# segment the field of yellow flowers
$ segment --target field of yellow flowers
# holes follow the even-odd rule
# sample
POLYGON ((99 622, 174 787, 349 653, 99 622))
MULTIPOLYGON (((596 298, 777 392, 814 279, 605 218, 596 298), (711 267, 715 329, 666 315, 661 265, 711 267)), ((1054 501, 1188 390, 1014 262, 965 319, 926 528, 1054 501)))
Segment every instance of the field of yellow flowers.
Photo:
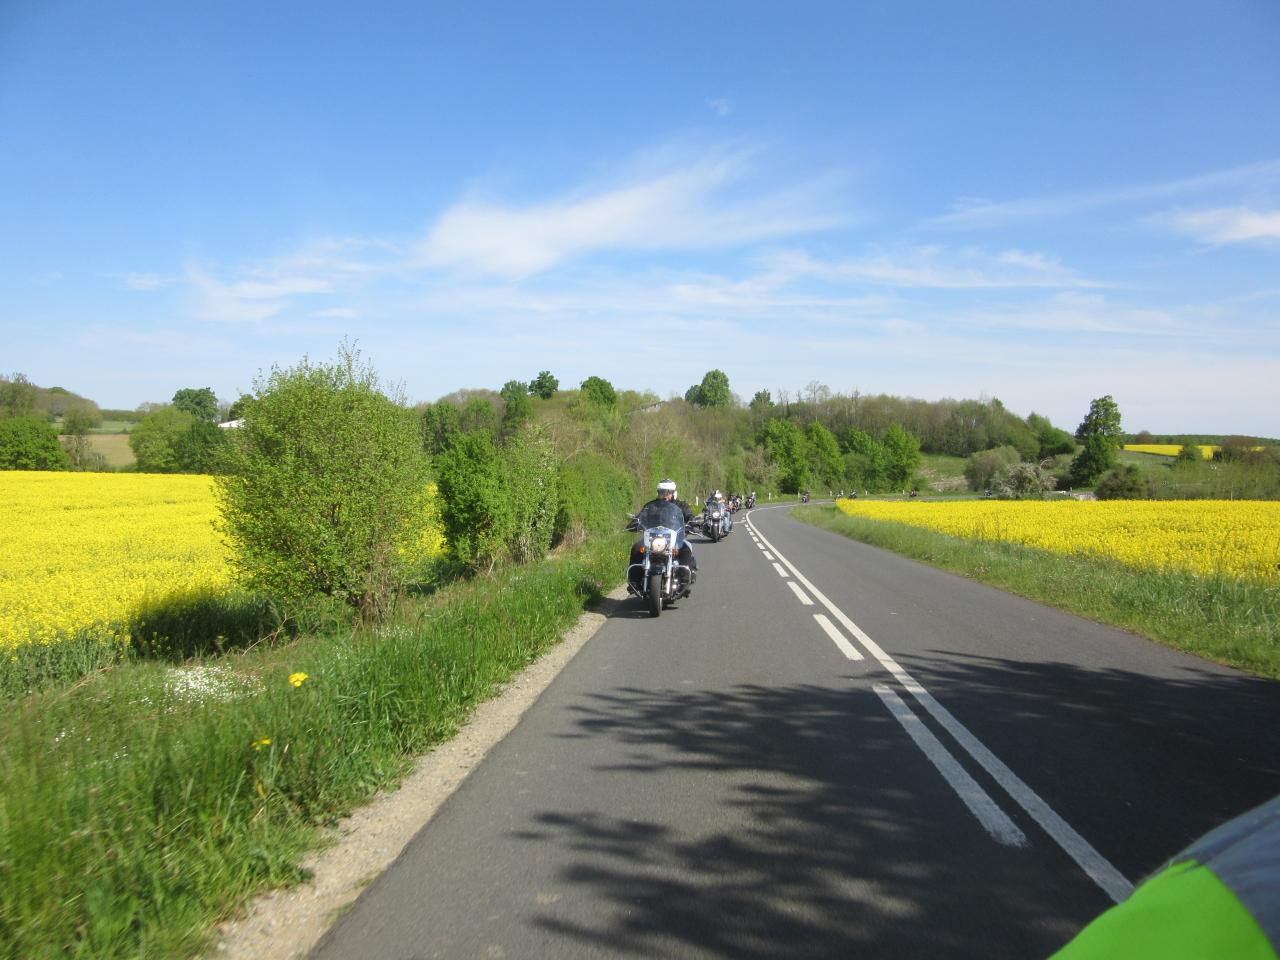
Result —
POLYGON ((1280 503, 1269 501, 967 501, 957 502, 867 501, 838 501, 845 514, 923 527, 966 539, 1015 543, 1066 554, 1091 554, 1113 558, 1133 568, 1183 570, 1199 574, 1220 574, 1253 581, 1280 582, 1280 503))
POLYGON ((218 587, 231 579, 225 550, 213 527, 216 511, 212 479, 205 476, 177 476, 7 471, 0 473, 0 529, 5 531, 4 549, 0 556, 0 648, 32 640, 46 642, 82 629, 113 637, 139 601, 179 590, 218 587))

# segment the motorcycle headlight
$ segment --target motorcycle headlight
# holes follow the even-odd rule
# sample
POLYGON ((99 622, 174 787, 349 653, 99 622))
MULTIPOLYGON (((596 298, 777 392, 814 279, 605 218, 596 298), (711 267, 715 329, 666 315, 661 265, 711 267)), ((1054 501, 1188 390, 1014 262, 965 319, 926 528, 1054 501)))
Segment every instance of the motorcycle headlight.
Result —
POLYGON ((713 519, 719 519, 721 516, 721 511, 717 510, 712 513, 713 519))
POLYGON ((659 536, 652 538, 650 546, 652 552, 657 553, 661 553, 665 551, 668 545, 667 538, 659 536))

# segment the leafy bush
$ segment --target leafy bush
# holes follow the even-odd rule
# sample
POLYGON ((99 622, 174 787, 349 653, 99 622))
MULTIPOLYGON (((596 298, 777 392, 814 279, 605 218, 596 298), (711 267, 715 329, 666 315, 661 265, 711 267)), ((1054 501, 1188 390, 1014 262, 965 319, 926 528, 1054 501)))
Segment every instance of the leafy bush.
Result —
POLYGON ((1115 499, 1146 499, 1150 497, 1150 485, 1143 473, 1137 466, 1131 464, 1111 470, 1101 479, 1096 488, 1096 496, 1102 500, 1115 499))
POLYGON ((414 523, 426 511, 428 471, 418 419, 404 407, 400 397, 385 395, 372 368, 361 363, 358 352, 344 345, 335 364, 312 365, 308 360, 256 382, 253 400, 245 406, 243 427, 236 431, 227 458, 227 473, 219 478, 218 491, 224 514, 223 528, 236 553, 233 561, 251 589, 292 603, 320 593, 338 598, 367 620, 379 618, 404 580, 418 532, 414 523))
POLYGON ((526 427, 508 441, 503 450, 506 495, 511 500, 512 526, 509 545, 511 556, 516 562, 526 563, 543 558, 550 548, 558 505, 559 477, 556 458, 549 442, 536 428, 526 427))
POLYGON ((147 414, 134 430, 129 433, 128 443, 136 458, 138 471, 146 473, 164 473, 181 471, 177 448, 181 438, 188 433, 193 425, 198 422, 195 415, 172 406, 164 406, 147 414))
POLYGON ((971 454, 967 460, 964 470, 964 475, 970 490, 976 491, 989 489, 994 478, 1000 473, 1020 461, 1021 458, 1016 448, 1009 446, 1004 446, 971 454))
POLYGON ((491 569, 505 554, 515 523, 512 501, 504 489, 505 471, 502 459, 491 432, 483 430, 455 434, 451 442, 434 461, 440 502, 440 514, 450 558, 464 570, 491 569))
POLYGON ((44 420, 33 416, 21 416, 0 420, 0 469, 13 470, 67 470, 69 465, 68 455, 59 444, 57 430, 44 420))
POLYGON ((559 463, 560 497, 554 528, 554 542, 572 543, 580 542, 589 534, 615 532, 620 529, 635 500, 635 483, 632 475, 602 454, 586 453, 559 463))

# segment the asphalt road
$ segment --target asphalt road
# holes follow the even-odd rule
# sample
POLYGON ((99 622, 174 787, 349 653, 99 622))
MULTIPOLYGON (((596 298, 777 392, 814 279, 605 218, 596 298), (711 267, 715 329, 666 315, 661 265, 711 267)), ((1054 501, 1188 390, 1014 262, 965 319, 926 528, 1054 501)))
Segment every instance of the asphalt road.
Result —
POLYGON ((483 957, 917 957, 1044 958, 1181 846, 1224 819, 1280 793, 1280 688, 797 522, 783 509, 757 509, 721 544, 697 543, 701 574, 694 595, 654 621, 632 600, 611 603, 608 622, 383 875, 376 880, 312 953, 315 960, 483 957))

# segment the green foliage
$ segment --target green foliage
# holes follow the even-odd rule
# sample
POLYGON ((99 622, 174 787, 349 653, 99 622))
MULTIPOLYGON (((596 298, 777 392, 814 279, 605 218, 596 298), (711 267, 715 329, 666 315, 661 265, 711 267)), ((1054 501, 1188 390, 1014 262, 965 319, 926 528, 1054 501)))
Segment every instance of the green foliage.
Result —
POLYGON ((1090 435, 1084 439, 1082 447, 1070 466, 1069 482, 1072 486, 1085 487, 1093 485, 1102 474, 1113 467, 1116 463, 1117 447, 1103 435, 1090 435))
POLYGON ((241 394, 229 407, 227 413, 228 420, 237 420, 243 417, 244 413, 247 408, 248 404, 252 402, 253 398, 250 394, 241 394))
POLYGON ((440 500, 440 514, 450 557, 461 569, 470 571, 491 569, 504 557, 515 526, 515 519, 512 501, 504 489, 505 467, 491 431, 482 430, 455 435, 451 444, 440 453, 434 463, 440 500))
POLYGON ((1074 486, 1089 486, 1115 464, 1117 451, 1123 440, 1120 411, 1113 398, 1109 395, 1092 400, 1088 412, 1077 429, 1076 436, 1084 446, 1071 464, 1070 482, 1074 486))
POLYGON ((1117 404, 1110 395, 1092 400, 1088 412, 1077 429, 1076 434, 1077 439, 1084 441, 1093 436, 1105 437, 1117 446, 1121 444, 1124 436, 1121 424, 1121 415, 1117 404))
POLYGON ((775 405, 768 390, 760 390, 755 393, 750 402, 749 408, 754 411, 766 411, 774 407, 775 405))
POLYGON ((551 547, 559 504, 559 464, 549 441, 537 427, 527 426, 510 439, 502 448, 506 495, 511 502, 512 526, 509 543, 510 556, 516 563, 529 563, 543 558, 551 547))
POLYGON ((220 471, 222 461, 231 443, 231 431, 220 429, 216 424, 198 419, 174 441, 173 452, 178 472, 211 474, 220 471))
POLYGON ((218 403, 216 395, 211 388, 184 388, 176 391, 171 402, 174 408, 190 414, 198 420, 208 423, 216 423, 218 419, 218 403))
POLYGON ((421 412, 421 420, 424 448, 431 457, 437 456, 444 450, 451 446, 457 435, 462 432, 461 413, 457 406, 447 401, 442 401, 436 404, 424 407, 421 412))
POLYGON ((252 895, 302 878, 297 863, 326 842, 325 827, 401 779, 414 757, 451 736, 478 704, 554 643, 587 606, 617 584, 627 537, 609 538, 531 569, 446 587, 427 599, 406 598, 396 622, 259 647, 231 659, 178 666, 123 661, 71 689, 10 704, 0 736, 0 793, 9 801, 0 820, 0 954, 15 958, 187 957, 210 951, 219 919, 252 895), (297 672, 307 677, 296 687, 287 679, 297 672))
POLYGON ((617 400, 617 395, 613 386, 609 381, 597 376, 591 376, 582 382, 580 386, 582 397, 592 405, 609 408, 616 406, 617 400))
POLYGON ((504 434, 512 433, 533 416, 533 407, 529 395, 529 386, 523 382, 512 380, 505 383, 500 393, 504 403, 502 426, 504 434))
POLYGON ((548 371, 543 370, 531 381, 528 388, 530 394, 548 401, 554 397, 559 387, 559 380, 548 371))
POLYGON ((806 430, 806 439, 808 444, 810 471, 818 486, 833 489, 843 485, 845 478, 845 463, 835 437, 820 421, 814 420, 806 430))
POLYGON ((921 461, 920 440, 896 423, 890 426, 885 435, 883 442, 886 458, 885 478, 891 488, 904 488, 919 467, 921 461))
POLYGON ((1006 446, 971 454, 967 459, 964 471, 964 475, 970 490, 979 491, 990 489, 992 482, 996 475, 1019 461, 1021 456, 1015 448, 1006 446))
POLYGON ((0 376, 0 418, 19 418, 36 416, 38 389, 21 373, 15 373, 10 377, 0 376))
POLYGON ((29 470, 54 471, 67 470, 70 466, 68 455, 59 443, 56 429, 44 419, 32 416, 19 416, 0 419, 0 470, 29 470))
POLYGON ((721 408, 730 406, 732 402, 732 396, 727 375, 718 369, 713 369, 705 374, 700 384, 692 387, 685 395, 685 400, 701 407, 721 408))
POLYGON ((1036 436, 1039 449, 1035 455, 1038 460, 1075 452, 1076 445, 1074 439, 1070 433, 1054 426, 1048 419, 1033 412, 1027 418, 1027 424, 1036 436))
POLYGON ((1150 496, 1150 487, 1143 472, 1135 465, 1129 464, 1113 469, 1101 478, 1096 488, 1096 495, 1100 500, 1123 499, 1127 500, 1146 499, 1150 496))
POLYGON ((333 364, 313 364, 307 360, 255 383, 255 393, 226 457, 227 472, 218 481, 224 531, 235 551, 234 562, 250 589, 292 604, 318 594, 335 597, 369 621, 383 616, 394 593, 404 582, 428 496, 427 469, 418 422, 397 397, 386 396, 374 371, 361 361, 359 353, 345 345, 333 364))
POLYGON ((62 434, 72 436, 83 436, 102 424, 102 416, 96 405, 89 402, 71 404, 63 413, 62 426, 62 434))
POLYGON ((171 406, 164 406, 147 414, 139 424, 129 434, 129 445, 134 454, 139 472, 150 473, 177 472, 180 468, 177 451, 179 441, 197 421, 194 415, 171 406))
POLYGON ((801 429, 792 419, 772 419, 767 423, 762 438, 762 443, 778 470, 777 480, 780 490, 785 493, 797 493, 807 488, 811 482, 809 443, 801 429))
POLYGON ((489 431, 496 434, 498 426, 498 415, 493 402, 485 396, 472 396, 467 400, 460 413, 459 423, 461 429, 468 432, 489 431))
POLYGON ((637 497, 634 476, 602 453, 587 452, 561 462, 559 466, 559 507, 555 519, 554 542, 576 544, 590 535, 617 532, 637 497))

